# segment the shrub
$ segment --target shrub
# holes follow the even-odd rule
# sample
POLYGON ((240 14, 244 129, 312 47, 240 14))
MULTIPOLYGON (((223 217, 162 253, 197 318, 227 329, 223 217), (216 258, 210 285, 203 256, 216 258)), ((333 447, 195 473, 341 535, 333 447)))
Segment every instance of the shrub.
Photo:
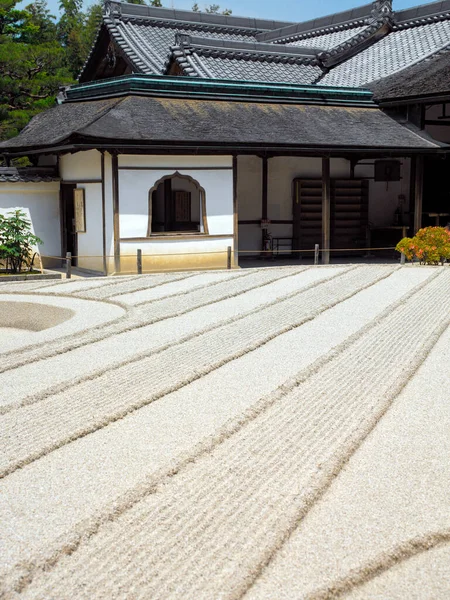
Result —
POLYGON ((33 246, 43 243, 41 239, 34 235, 31 230, 31 224, 23 211, 16 210, 11 216, 0 215, 0 261, 8 271, 15 273, 19 273, 23 267, 32 268, 34 258, 33 253, 33 246))
POLYGON ((421 264, 428 264, 437 265, 450 259, 450 231, 441 227, 429 227, 421 229, 413 238, 405 238, 400 241, 396 248, 397 251, 404 254, 408 260, 418 259, 421 264))

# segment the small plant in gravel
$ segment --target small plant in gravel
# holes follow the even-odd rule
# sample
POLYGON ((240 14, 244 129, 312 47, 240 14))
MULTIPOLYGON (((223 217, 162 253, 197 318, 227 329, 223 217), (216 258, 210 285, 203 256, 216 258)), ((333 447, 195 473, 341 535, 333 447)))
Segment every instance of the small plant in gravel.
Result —
POLYGON ((17 210, 8 216, 0 214, 0 262, 7 271, 14 274, 19 273, 25 268, 31 269, 34 261, 33 246, 44 243, 41 239, 32 233, 31 228, 31 224, 23 211, 17 210))
POLYGON ((421 229, 413 238, 405 238, 400 241, 396 248, 397 251, 404 254, 408 260, 419 260, 421 264, 436 265, 441 264, 450 259, 450 232, 446 228, 438 227, 430 227, 421 229))

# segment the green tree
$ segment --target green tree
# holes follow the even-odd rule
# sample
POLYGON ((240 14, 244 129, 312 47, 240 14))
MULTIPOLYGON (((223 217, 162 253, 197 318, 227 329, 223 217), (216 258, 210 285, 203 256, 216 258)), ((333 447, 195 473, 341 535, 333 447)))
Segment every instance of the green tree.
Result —
MULTIPOLYGON (((211 14, 221 14, 227 16, 231 15, 232 14, 232 10, 227 8, 223 10, 221 10, 220 5, 216 4, 211 4, 205 7, 205 12, 211 14)), ((201 12, 201 11, 197 2, 192 6, 192 11, 197 12, 201 12)))
POLYGON ((49 12, 45 0, 38 0, 27 6, 25 10, 27 24, 20 36, 20 41, 24 43, 33 44, 38 44, 55 42, 57 34, 56 17, 49 12))
POLYGON ((84 60, 89 54, 91 50, 98 32, 102 19, 103 4, 101 0, 90 6, 85 14, 84 25, 82 31, 83 56, 84 60))
POLYGON ((43 2, 37 11, 28 7, 23 11, 17 11, 15 7, 17 2, 8 1, 9 10, 4 10, 1 16, 2 29, 3 33, 0 37, 0 115, 0 139, 5 139, 17 135, 33 116, 53 104, 55 95, 60 85, 74 82, 65 65, 65 53, 56 40, 44 41, 52 30, 54 23, 43 2), (41 29, 36 29, 39 22, 41 29))
MULTIPOLYGON (((163 6, 161 0, 151 0, 150 3, 151 6, 157 7, 161 7, 163 6)), ((142 3, 144 3, 143 1, 142 3)))
POLYGON ((38 244, 43 244, 43 241, 32 233, 31 224, 23 211, 17 210, 9 216, 0 215, 0 262, 5 266, 6 270, 15 273, 20 273, 24 267, 32 268, 34 257, 32 248, 38 244))
POLYGON ((82 0, 60 0, 59 5, 61 12, 61 17, 58 24, 58 38, 62 46, 65 50, 66 60, 66 64, 75 79, 77 77, 84 63, 86 56, 85 46, 83 42, 83 33, 85 17, 82 11, 82 0))

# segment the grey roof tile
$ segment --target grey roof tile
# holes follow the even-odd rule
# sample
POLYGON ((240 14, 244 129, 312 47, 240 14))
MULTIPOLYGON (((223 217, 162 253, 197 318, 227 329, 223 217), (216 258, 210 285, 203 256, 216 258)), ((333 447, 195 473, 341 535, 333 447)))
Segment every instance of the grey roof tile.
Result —
POLYGON ((197 147, 204 144, 262 146, 328 148, 332 147, 349 148, 360 147, 396 150, 419 149, 435 151, 441 147, 440 143, 428 139, 416 131, 411 131, 399 124, 377 108, 286 104, 280 103, 235 101, 139 96, 126 96, 111 104, 100 117, 96 116, 98 101, 68 102, 40 114, 32 120, 33 127, 12 140, 0 143, 0 149, 4 151, 29 150, 30 144, 41 149, 59 141, 48 137, 50 132, 55 137, 54 124, 60 122, 65 124, 66 139, 100 140, 117 146, 117 141, 126 142, 157 144, 192 143, 197 147), (79 116, 80 105, 90 117, 89 122, 80 123, 79 116))
POLYGON ((357 87, 391 75, 422 60, 446 47, 450 44, 450 20, 446 20, 416 27, 394 31, 384 38, 347 61, 335 67, 321 79, 320 83, 324 85, 339 86, 350 86, 357 87))
POLYGON ((322 71, 320 67, 304 64, 289 64, 266 62, 262 60, 248 60, 207 56, 200 56, 194 52, 193 58, 203 71, 207 70, 213 77, 223 79, 231 79, 255 81, 268 82, 281 82, 303 84, 311 84, 321 75, 322 71))
POLYGON ((342 43, 350 39, 355 35, 365 30, 367 26, 359 26, 345 29, 321 35, 312 36, 306 37, 302 36, 299 38, 292 41, 285 41, 284 44, 289 45, 303 47, 317 47, 322 48, 325 50, 329 50, 342 43))
MULTIPOLYGON (((174 46, 177 34, 199 35, 199 30, 195 28, 188 28, 175 25, 173 27, 143 20, 139 21, 121 21, 109 26, 110 30, 117 41, 124 41, 128 47, 141 63, 136 65, 140 71, 146 74, 160 74, 164 72, 171 46, 174 46)), ((245 41, 255 41, 255 35, 239 33, 235 30, 223 31, 217 31, 213 29, 203 28, 200 33, 202 37, 222 40, 245 41)), ((136 64, 136 59, 131 56, 132 60, 136 64)))

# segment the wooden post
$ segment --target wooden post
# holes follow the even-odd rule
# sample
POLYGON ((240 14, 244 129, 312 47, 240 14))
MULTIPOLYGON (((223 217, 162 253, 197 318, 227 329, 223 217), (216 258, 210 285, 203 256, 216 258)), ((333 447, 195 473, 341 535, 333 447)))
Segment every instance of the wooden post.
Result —
POLYGON ((322 160, 322 264, 330 264, 330 232, 331 210, 331 191, 330 168, 330 158, 325 156, 322 160))
MULTIPOLYGON (((262 159, 262 212, 262 217, 261 217, 263 221, 268 219, 268 159, 265 155, 262 159)), ((265 231, 266 230, 262 229, 262 242, 261 246, 263 251, 265 250, 264 241, 265 243, 265 231)), ((267 256, 263 253, 262 256, 264 258, 267 256)))
POLYGON ((315 245, 314 261, 314 265, 318 265, 319 263, 319 253, 320 245, 318 244, 315 245))
POLYGON ((227 249, 227 269, 231 269, 232 254, 232 250, 231 246, 228 246, 227 249))
POLYGON ((238 180, 238 166, 237 155, 233 155, 232 163, 233 167, 233 220, 234 242, 234 266, 238 268, 239 260, 239 233, 238 210, 238 194, 237 190, 238 180))
POLYGON ((119 182, 118 159, 117 154, 112 154, 112 189, 113 211, 113 220, 114 242, 114 268, 116 273, 120 273, 120 223, 119 200, 119 182))
POLYGON ((423 156, 416 156, 415 159, 415 175, 414 198, 414 204, 415 208, 414 217, 414 235, 421 229, 422 225, 423 199, 423 183, 424 163, 423 156))
POLYGON ((107 275, 106 239, 106 203, 105 180, 105 151, 101 151, 101 186, 102 208, 102 241, 103 263, 103 267, 104 275, 107 275))
POLYGON ((71 252, 67 252, 66 255, 66 279, 71 279, 72 259, 72 257, 71 252))
POLYGON ((137 249, 137 273, 141 275, 142 273, 142 251, 141 249, 137 249))

